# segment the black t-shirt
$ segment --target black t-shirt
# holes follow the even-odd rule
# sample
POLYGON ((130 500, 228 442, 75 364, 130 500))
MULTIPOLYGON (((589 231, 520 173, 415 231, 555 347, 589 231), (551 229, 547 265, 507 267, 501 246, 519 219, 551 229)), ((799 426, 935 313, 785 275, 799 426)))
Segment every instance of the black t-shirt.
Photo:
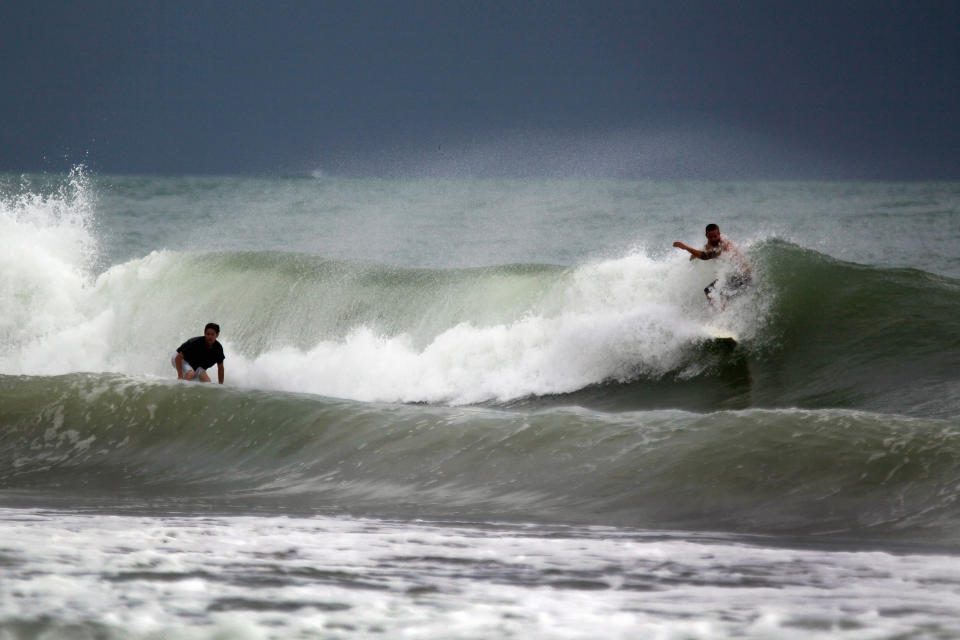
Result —
POLYGON ((211 348, 207 348, 203 335, 186 340, 176 351, 183 354, 184 358, 193 369, 202 368, 207 369, 214 365, 222 362, 225 358, 222 346, 219 341, 215 341, 211 348))

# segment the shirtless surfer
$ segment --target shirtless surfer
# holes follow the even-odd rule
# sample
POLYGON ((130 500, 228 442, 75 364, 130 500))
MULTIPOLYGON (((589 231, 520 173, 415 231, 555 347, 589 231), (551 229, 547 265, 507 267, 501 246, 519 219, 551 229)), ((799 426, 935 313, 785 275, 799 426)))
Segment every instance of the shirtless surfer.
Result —
MULTIPOLYGON (((710 260, 725 255, 731 257, 733 261, 733 270, 725 279, 723 286, 719 290, 721 311, 725 306, 726 301, 744 292, 746 288, 752 281, 751 270, 743 255, 730 240, 721 235, 718 225, 711 223, 706 226, 705 234, 707 241, 702 249, 696 249, 678 241, 673 243, 674 247, 688 251, 691 255, 690 259, 710 260)), ((705 295, 713 306, 715 301, 711 296, 719 280, 715 280, 704 289, 705 295)))
POLYGON ((222 346, 217 339, 221 328, 215 323, 208 323, 205 327, 204 335, 191 338, 178 347, 171 361, 178 374, 178 379, 192 380, 197 379, 202 382, 210 382, 211 380, 206 370, 215 364, 218 368, 218 380, 220 385, 224 383, 224 370, 223 361, 225 357, 222 346))

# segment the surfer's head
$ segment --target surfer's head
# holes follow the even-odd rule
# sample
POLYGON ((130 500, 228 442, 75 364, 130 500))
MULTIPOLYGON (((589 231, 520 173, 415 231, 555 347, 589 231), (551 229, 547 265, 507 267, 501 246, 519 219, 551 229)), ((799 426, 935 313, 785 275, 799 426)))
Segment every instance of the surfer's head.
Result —
POLYGON ((220 332, 220 328, 218 324, 210 322, 205 326, 204 337, 207 344, 212 346, 216 340, 220 332))
POLYGON ((709 244, 715 246, 720 244, 721 240, 721 236, 719 228, 717 224, 711 223, 706 226, 705 233, 707 240, 709 244))

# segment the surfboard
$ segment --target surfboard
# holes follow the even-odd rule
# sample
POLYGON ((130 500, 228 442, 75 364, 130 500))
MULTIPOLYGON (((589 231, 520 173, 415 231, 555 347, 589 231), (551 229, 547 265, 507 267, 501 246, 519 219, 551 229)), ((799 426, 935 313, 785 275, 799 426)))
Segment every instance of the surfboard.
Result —
POLYGON ((712 326, 708 326, 703 328, 704 330, 711 340, 715 342, 733 345, 737 344, 738 338, 735 333, 727 329, 712 326))

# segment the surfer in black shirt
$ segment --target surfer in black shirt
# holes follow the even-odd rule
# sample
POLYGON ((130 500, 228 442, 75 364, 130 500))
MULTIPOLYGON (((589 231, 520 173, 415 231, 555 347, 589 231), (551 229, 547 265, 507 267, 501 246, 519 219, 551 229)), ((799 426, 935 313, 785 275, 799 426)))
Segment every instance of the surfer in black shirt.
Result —
POLYGON ((224 368, 223 363, 225 356, 221 345, 217 339, 220 331, 219 325, 215 323, 208 323, 205 327, 204 335, 191 338, 178 347, 171 361, 177 371, 178 379, 192 380, 197 379, 203 382, 210 382, 211 380, 206 370, 215 364, 218 368, 218 380, 220 385, 224 383, 224 368))
MULTIPOLYGON (((691 255, 690 259, 710 260, 725 255, 730 256, 733 260, 733 270, 725 279, 724 284, 719 291, 721 310, 725 307, 725 301, 742 293, 752 281, 751 270, 746 260, 734 244, 720 233, 718 225, 711 223, 706 226, 705 233, 707 241, 702 249, 692 248, 681 242, 674 242, 672 246, 688 251, 691 255)), ((711 295, 719 281, 715 280, 703 290, 712 306, 714 301, 711 295)))

